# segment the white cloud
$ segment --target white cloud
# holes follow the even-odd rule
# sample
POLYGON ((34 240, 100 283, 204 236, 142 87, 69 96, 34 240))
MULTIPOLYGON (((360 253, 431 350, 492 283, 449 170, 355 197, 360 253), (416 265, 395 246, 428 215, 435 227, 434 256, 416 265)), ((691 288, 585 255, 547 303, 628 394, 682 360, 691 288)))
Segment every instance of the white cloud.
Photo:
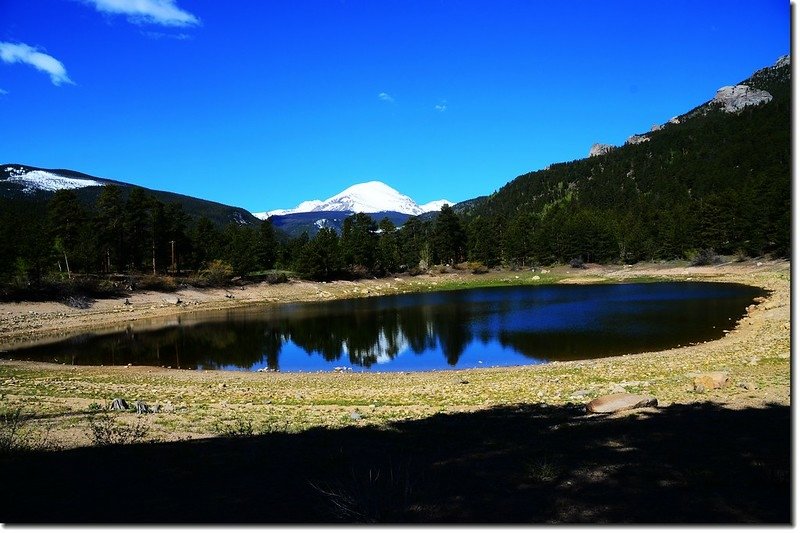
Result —
POLYGON ((0 96, 7 95, 8 93, 9 92, 1 88, 0 89, 0 96))
POLYGON ((382 92, 378 94, 378 98, 379 100, 389 102, 394 104, 395 100, 392 96, 385 92, 382 92))
POLYGON ((434 106, 434 109, 439 112, 443 112, 447 110, 447 104, 446 100, 444 100, 434 106))
POLYGON ((24 63, 32 66, 38 70, 49 74, 53 84, 58 86, 64 84, 73 84, 69 77, 63 64, 52 56, 38 51, 34 48, 24 43, 14 43, 0 42, 0 60, 6 63, 24 63))
POLYGON ((200 24, 199 18, 192 14, 181 9, 175 4, 175 0, 83 0, 99 11, 105 13, 127 15, 129 21, 138 24, 142 23, 159 24, 165 26, 191 26, 200 24))

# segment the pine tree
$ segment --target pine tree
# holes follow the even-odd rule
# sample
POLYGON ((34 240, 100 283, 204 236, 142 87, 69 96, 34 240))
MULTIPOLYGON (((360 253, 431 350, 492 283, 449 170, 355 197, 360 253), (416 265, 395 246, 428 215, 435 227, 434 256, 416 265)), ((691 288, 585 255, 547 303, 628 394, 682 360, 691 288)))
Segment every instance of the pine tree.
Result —
POLYGON ((48 227, 53 246, 58 255, 63 257, 67 274, 71 277, 69 258, 77 249, 85 216, 74 190, 67 189, 57 191, 48 204, 48 227))
POLYGON ((377 260, 378 270, 384 274, 394 273, 399 267, 400 253, 397 234, 395 226, 388 218, 383 218, 378 226, 379 231, 377 260))
POLYGON ((116 185, 111 184, 104 186, 95 203, 95 216, 94 223, 98 248, 101 258, 102 271, 110 272, 116 269, 121 269, 124 265, 124 205, 120 188, 116 185))
POLYGON ((445 204, 442 207, 434 226, 432 240, 433 256, 433 260, 438 263, 454 264, 463 261, 466 250, 466 234, 457 215, 456 215, 451 206, 445 204))

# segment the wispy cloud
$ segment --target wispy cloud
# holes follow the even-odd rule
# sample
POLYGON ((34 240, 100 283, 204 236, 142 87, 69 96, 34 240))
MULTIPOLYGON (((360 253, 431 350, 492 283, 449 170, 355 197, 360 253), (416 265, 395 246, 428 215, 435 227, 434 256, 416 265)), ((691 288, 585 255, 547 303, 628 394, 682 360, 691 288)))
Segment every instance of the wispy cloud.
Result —
POLYGON ((154 40, 167 39, 178 40, 183 41, 192 39, 192 36, 184 33, 173 34, 161 32, 146 31, 142 31, 141 34, 146 37, 154 40))
POLYGON ((0 58, 3 62, 11 64, 16 63, 23 63, 32 66, 38 70, 48 74, 53 84, 57 86, 64 84, 73 84, 69 77, 63 64, 55 58, 36 49, 24 43, 16 43, 0 42, 0 58))
POLYGON ((446 100, 442 100, 442 101, 434 106, 434 109, 439 112, 445 112, 447 109, 447 104, 446 100))
POLYGON ((194 15, 181 9, 176 5, 175 0, 83 0, 97 10, 104 13, 126 15, 129 21, 136 24, 146 23, 167 26, 192 26, 200 24, 200 19, 194 15))
POLYGON ((379 100, 389 102, 394 104, 395 100, 392 96, 385 92, 382 92, 378 94, 378 98, 379 100))
POLYGON ((0 96, 7 95, 8 93, 9 92, 1 88, 0 89, 0 96))

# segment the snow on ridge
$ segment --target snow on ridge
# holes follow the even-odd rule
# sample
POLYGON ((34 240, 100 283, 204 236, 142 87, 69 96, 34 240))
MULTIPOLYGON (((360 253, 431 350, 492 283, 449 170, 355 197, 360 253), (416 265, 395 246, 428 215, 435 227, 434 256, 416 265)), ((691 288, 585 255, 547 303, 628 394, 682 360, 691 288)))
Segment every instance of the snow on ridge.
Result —
POLYGON ((265 220, 271 216, 288 215, 288 214, 312 212, 319 205, 323 202, 319 200, 308 200, 300 203, 297 207, 290 209, 279 209, 268 211, 251 213, 258 219, 265 220))
POLYGON ((274 215, 285 215, 298 213, 340 211, 351 212, 376 213, 390 211, 411 215, 417 215, 427 212, 440 210, 443 204, 453 204, 446 200, 438 200, 422 205, 417 204, 414 200, 382 182, 378 181, 370 181, 353 185, 324 201, 312 200, 303 202, 293 209, 279 209, 270 211, 253 213, 257 218, 264 219, 274 215))
POLYGON ((440 211, 443 205, 447 205, 451 206, 455 204, 449 200, 443 199, 441 200, 437 200, 426 203, 419 206, 424 212, 440 211))
POLYGON ((9 166, 4 169, 10 173, 6 181, 21 184, 25 193, 30 193, 38 190, 51 191, 70 189, 76 189, 94 186, 103 186, 103 183, 91 179, 66 177, 50 172, 39 170, 26 171, 24 168, 16 168, 9 166))

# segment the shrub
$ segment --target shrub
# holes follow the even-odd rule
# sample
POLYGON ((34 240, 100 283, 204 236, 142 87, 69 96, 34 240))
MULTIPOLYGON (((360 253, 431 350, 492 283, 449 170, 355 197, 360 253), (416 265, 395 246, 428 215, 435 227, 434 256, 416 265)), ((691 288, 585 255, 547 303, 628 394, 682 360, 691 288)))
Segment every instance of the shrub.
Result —
POLYGON ((216 432, 221 436, 226 437, 248 437, 254 435, 254 428, 251 420, 238 417, 233 420, 234 421, 223 423, 216 423, 215 428, 216 432))
POLYGON ((145 275, 138 279, 137 288, 144 290, 151 290, 169 292, 173 292, 177 290, 178 286, 174 278, 170 276, 149 275, 145 275))
POLYGON ((481 262, 468 262, 467 266, 473 274, 484 274, 489 272, 489 268, 481 262))
POLYGON ((411 502, 418 479, 418 474, 410 469, 409 465, 394 466, 390 464, 385 468, 371 467, 359 470, 351 470, 350 475, 328 483, 309 480, 309 485, 327 499, 330 514, 341 520, 354 523, 372 523, 404 521, 406 510, 411 502))
POLYGON ((89 420, 89 435, 94 445, 100 446, 135 443, 143 441, 149 432, 148 427, 141 420, 132 425, 128 425, 114 420, 114 417, 106 412, 100 412, 91 416, 89 420))
POLYGON ((372 277, 371 271, 363 265, 357 264, 352 266, 349 270, 350 270, 350 274, 353 279, 362 279, 372 277))
POLYGON ((230 280, 233 274, 233 269, 230 263, 220 260, 213 260, 206 266, 208 267, 200 272, 201 277, 207 280, 212 285, 218 286, 223 285, 230 280))
POLYGON ((284 272, 274 272, 267 274, 266 279, 267 283, 271 284, 275 284, 288 283, 289 280, 287 274, 284 272))
POLYGON ((704 266, 720 264, 722 261, 720 257, 715 253, 713 249, 710 248, 701 250, 692 258, 691 263, 692 266, 704 266))
POLYGON ((572 259, 569 263, 570 267, 575 268, 583 269, 586 268, 584 262, 581 257, 577 257, 572 259))
POLYGON ((28 423, 28 419, 23 416, 21 409, 15 409, 17 410, 0 413, 0 457, 8 456, 16 452, 31 450, 45 450, 56 448, 49 441, 47 432, 43 433, 34 430, 28 423))

